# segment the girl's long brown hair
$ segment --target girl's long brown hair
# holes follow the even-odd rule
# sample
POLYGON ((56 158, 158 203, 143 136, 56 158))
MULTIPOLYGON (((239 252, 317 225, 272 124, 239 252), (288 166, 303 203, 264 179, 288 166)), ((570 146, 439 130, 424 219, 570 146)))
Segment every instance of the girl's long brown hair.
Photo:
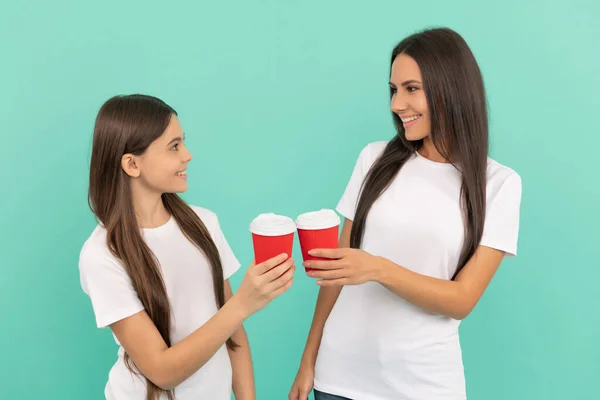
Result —
MULTIPOLYGON (((89 206, 107 231, 107 244, 112 254, 122 262, 145 309, 166 343, 170 348, 171 314, 170 303, 157 260, 143 238, 134 211, 129 177, 120 166, 123 154, 141 155, 155 139, 161 136, 166 129, 172 116, 178 113, 160 99, 144 95, 129 95, 112 97, 101 108, 95 122, 90 172, 89 193, 89 206)), ((173 217, 186 237, 206 255, 212 267, 213 286, 217 305, 220 309, 225 303, 223 271, 219 252, 206 227, 198 216, 176 193, 166 193, 161 196, 164 206, 173 217)), ((174 399, 174 391, 165 391, 146 378, 147 386, 147 400, 155 400, 165 393, 170 400, 174 399)), ((135 372, 129 355, 125 353, 125 362, 130 371, 135 372)), ((233 349, 238 346, 229 338, 227 346, 233 349)))
MULTIPOLYGON (((486 97, 482 75, 474 56, 462 36, 447 28, 438 28, 423 31, 407 37, 394 48, 391 57, 391 65, 399 54, 406 54, 416 61, 420 69, 431 119, 431 138, 437 150, 459 170, 462 176, 461 197, 465 236, 463 247, 453 280, 474 253, 482 238, 486 211, 486 178, 488 151, 488 118, 486 97)), ((373 204, 387 188, 405 163, 422 145, 423 141, 407 141, 401 119, 392 112, 394 124, 397 133, 371 168, 363 182, 351 233, 351 247, 360 248, 364 232, 367 216, 373 204)))

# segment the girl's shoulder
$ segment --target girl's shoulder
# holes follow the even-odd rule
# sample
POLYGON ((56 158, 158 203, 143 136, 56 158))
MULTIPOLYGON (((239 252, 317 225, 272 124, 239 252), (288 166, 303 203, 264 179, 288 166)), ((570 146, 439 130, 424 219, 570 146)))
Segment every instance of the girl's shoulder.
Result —
POLYGON ((85 281, 98 275, 108 273, 113 274, 123 275, 125 270, 121 262, 113 255, 108 246, 106 232, 105 228, 100 224, 98 224, 83 244, 79 256, 78 265, 82 284, 85 291, 85 281))
POLYGON ((109 249, 107 242, 107 232, 103 225, 99 223, 90 234, 83 244, 80 253, 80 260, 89 261, 101 258, 109 258, 113 257, 109 249))
POLYGON ((212 233, 214 230, 219 228, 219 224, 218 217, 216 213, 206 208, 199 206, 189 204, 190 208, 195 212, 204 224, 208 230, 212 233))

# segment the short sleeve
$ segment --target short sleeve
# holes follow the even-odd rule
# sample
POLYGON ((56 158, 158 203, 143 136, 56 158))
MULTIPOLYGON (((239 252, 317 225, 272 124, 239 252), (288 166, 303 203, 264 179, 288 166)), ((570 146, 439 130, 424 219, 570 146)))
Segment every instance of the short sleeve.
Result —
POLYGON ((237 272, 241 265, 233 252, 226 239, 221 229, 220 224, 217 217, 216 222, 216 227, 211 234, 219 252, 222 264, 224 279, 228 279, 236 272, 237 272))
POLYGON ((378 145, 383 148, 385 147, 384 143, 377 142, 367 145, 360 153, 349 181, 343 194, 336 208, 339 213, 349 220, 354 220, 356 209, 358 202, 361 189, 365 178, 374 160, 373 153, 374 151, 373 147, 378 145))
POLYGON ((484 246, 503 251, 507 257, 512 257, 516 256, 519 231, 520 217, 520 209, 522 193, 522 184, 520 176, 513 171, 504 181, 498 189, 488 200, 483 236, 480 244, 484 246))
POLYGON ((144 308, 138 296, 126 271, 118 261, 105 254, 95 252, 88 247, 84 247, 79 259, 80 280, 83 291, 88 295, 91 300, 97 326, 101 328, 109 326, 113 323, 133 315, 143 310, 144 308))

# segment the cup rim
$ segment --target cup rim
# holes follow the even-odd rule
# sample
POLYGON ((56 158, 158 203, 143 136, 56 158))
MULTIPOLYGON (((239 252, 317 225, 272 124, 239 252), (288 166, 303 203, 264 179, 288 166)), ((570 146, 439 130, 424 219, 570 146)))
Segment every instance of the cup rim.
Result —
POLYGON ((324 230, 336 227, 340 225, 340 223, 338 222, 329 222, 331 223, 319 224, 321 225, 317 224, 319 223, 302 225, 297 223, 297 226, 298 230, 324 230))
POLYGON ((256 230, 250 230, 251 233, 258 236, 270 237, 274 237, 287 236, 293 234, 296 230, 292 230, 288 232, 287 231, 283 231, 273 232, 263 231, 255 229, 256 230))
POLYGON ((295 232, 297 228, 295 222, 289 217, 283 215, 279 215, 272 213, 264 213, 266 214, 261 214, 254 219, 250 225, 249 229, 251 233, 261 236, 267 236, 271 237, 284 236, 291 234, 295 232), (271 226, 267 223, 260 227, 260 222, 257 222, 257 219, 261 217, 266 218, 275 218, 279 219, 281 223, 275 226, 271 226))
POLYGON ((320 230, 329 229, 341 225, 341 220, 338 214, 334 210, 328 209, 320 209, 322 210, 307 212, 303 213, 297 216, 295 222, 297 228, 304 230, 320 230), (325 218, 314 220, 309 219, 309 221, 302 223, 302 217, 308 215, 313 215, 324 212, 327 213, 327 217, 325 218))

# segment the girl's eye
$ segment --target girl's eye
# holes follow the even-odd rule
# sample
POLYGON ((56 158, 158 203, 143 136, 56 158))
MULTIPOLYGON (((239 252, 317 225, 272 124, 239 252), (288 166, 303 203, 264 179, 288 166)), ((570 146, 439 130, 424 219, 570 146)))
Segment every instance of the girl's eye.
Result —
POLYGON ((409 86, 408 88, 407 86, 407 90, 410 92, 413 92, 417 90, 419 90, 415 87, 409 86))
POLYGON ((178 150, 179 143, 177 143, 170 149, 173 150, 178 150))

